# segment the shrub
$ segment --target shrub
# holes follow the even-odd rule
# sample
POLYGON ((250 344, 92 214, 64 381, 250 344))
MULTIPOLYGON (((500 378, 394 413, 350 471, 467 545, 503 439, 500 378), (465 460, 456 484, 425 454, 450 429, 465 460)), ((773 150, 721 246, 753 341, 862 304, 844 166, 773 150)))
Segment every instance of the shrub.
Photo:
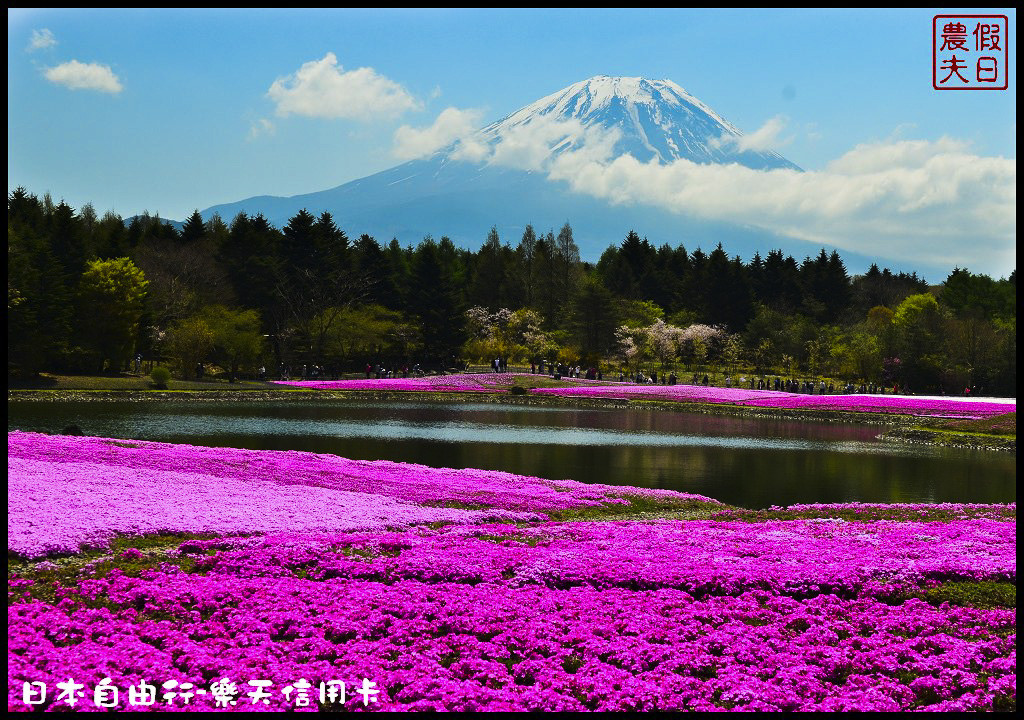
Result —
POLYGON ((171 376, 170 371, 166 368, 158 366, 151 371, 150 376, 153 382, 154 387, 158 389, 167 389, 171 376))

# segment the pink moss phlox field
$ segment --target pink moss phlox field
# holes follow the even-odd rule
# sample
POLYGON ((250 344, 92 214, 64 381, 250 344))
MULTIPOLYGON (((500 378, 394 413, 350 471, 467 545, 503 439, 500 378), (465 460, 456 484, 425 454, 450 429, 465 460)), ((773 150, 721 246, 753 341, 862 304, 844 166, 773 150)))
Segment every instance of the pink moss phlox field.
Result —
POLYGON ((822 503, 796 504, 784 507, 770 506, 769 511, 785 510, 791 512, 803 512, 808 511, 825 514, 831 511, 841 511, 866 512, 883 510, 888 511, 901 511, 901 520, 913 521, 919 517, 936 514, 962 519, 970 517, 988 517, 992 519, 1004 518, 1007 511, 1015 512, 1015 502, 1003 505, 975 503, 875 503, 851 502, 849 503, 822 503))
MULTIPOLYGON (((972 519, 946 523, 910 522, 845 522, 841 520, 783 520, 758 523, 698 521, 544 523, 523 529, 507 525, 454 526, 437 531, 425 530, 321 536, 290 534, 271 537, 262 545, 222 554, 217 562, 206 567, 234 575, 266 576, 268 561, 283 574, 300 567, 309 578, 414 579, 426 582, 541 584, 556 590, 585 585, 601 589, 613 588, 642 589, 677 588, 693 594, 728 594, 757 589, 800 596, 830 592, 852 597, 861 593, 913 587, 932 581, 951 579, 1016 581, 1015 523, 988 519, 972 519), (324 554, 323 547, 362 549, 360 555, 324 554)), ((222 541, 208 541, 222 547, 222 541)))
MULTIPOLYGON (((421 392, 474 392, 487 393, 506 392, 515 382, 517 378, 537 378, 546 376, 527 373, 473 373, 469 374, 456 374, 410 378, 355 379, 332 381, 272 381, 277 384, 309 389, 332 390, 400 391, 421 392)), ((620 384, 607 381, 598 381, 576 378, 562 377, 562 381, 583 385, 620 384)))
POLYGON ((369 529, 432 522, 476 522, 485 518, 532 519, 533 514, 426 507, 414 505, 383 496, 324 488, 280 485, 259 488, 252 481, 187 472, 149 470, 145 472, 98 463, 59 463, 12 458, 8 461, 9 483, 8 550, 25 557, 38 557, 56 553, 75 553, 82 547, 103 547, 112 536, 176 532, 251 533, 369 529))
MULTIPOLYGON (((1016 403, 901 396, 857 395, 808 395, 767 390, 748 390, 741 388, 721 388, 690 385, 660 386, 564 378, 561 380, 573 383, 574 387, 530 388, 531 393, 554 396, 653 400, 738 405, 784 409, 903 414, 907 415, 978 419, 1014 412, 1016 403)), ((506 392, 518 377, 539 377, 535 375, 520 373, 480 373, 431 376, 420 378, 360 379, 336 381, 280 381, 276 383, 309 389, 430 392, 474 392, 485 393, 506 392)))
MULTIPOLYGON (((82 545, 102 545, 113 535, 154 533, 159 531, 236 533, 370 529, 440 521, 470 523, 485 519, 536 520, 540 513, 613 503, 626 505, 621 488, 563 480, 552 481, 494 471, 441 469, 405 463, 356 461, 313 453, 213 448, 153 442, 12 432, 8 435, 9 499, 9 550, 27 557, 76 551, 82 545)), ((710 498, 662 490, 629 488, 634 495, 713 502, 710 498)))
MULTIPOLYGON (((310 681, 372 679, 381 690, 377 710, 933 710, 956 711, 1000 708, 1015 700, 1015 610, 931 605, 914 597, 894 602, 892 589, 926 586, 938 578, 1015 578, 1015 524, 975 520, 941 524, 772 522, 762 527, 741 523, 548 523, 525 529, 502 525, 327 535, 281 535, 207 555, 202 543, 182 544, 198 563, 190 573, 166 563, 134 579, 115 570, 104 577, 82 577, 74 589, 59 590, 56 605, 33 600, 14 582, 9 614, 9 708, 19 709, 21 682, 73 678, 91 687, 107 676, 119 687, 174 678, 204 686, 221 677, 271 679, 278 688, 304 677, 310 681)), ((288 708, 278 690, 265 710, 288 708)), ((210 708, 209 696, 194 698, 192 709, 210 708)))
MULTIPOLYGON (((664 491, 591 486, 473 470, 441 470, 397 463, 368 463, 309 453, 256 451, 9 432, 9 552, 33 558, 122 534, 177 530, 251 535, 184 540, 172 551, 130 548, 80 563, 44 560, 9 573, 9 710, 24 711, 23 682, 45 682, 51 691, 41 710, 68 710, 57 697, 56 683, 73 679, 90 691, 106 679, 119 690, 118 708, 130 711, 128 688, 172 680, 205 688, 226 677, 241 689, 234 711, 292 709, 282 687, 342 679, 350 689, 345 709, 363 709, 353 691, 366 677, 380 690, 372 710, 602 710, 965 711, 1014 709, 1016 687, 1016 610, 1001 603, 987 608, 939 602, 948 586, 1011 586, 1016 582, 1016 527, 1003 506, 942 507, 947 520, 924 522, 930 505, 801 504, 783 510, 834 513, 897 507, 900 521, 807 518, 745 522, 732 519, 580 522, 542 521, 545 511, 621 502, 627 497, 709 502, 708 498, 664 491), (248 680, 271 681, 268 703, 254 706, 246 695, 248 680), (436 507, 447 502, 483 510, 436 507), (502 521, 531 519, 525 527, 502 521)), ((215 698, 209 694, 150 709, 215 710, 215 698)), ((90 693, 74 709, 94 710, 90 693)))
POLYGON ((572 397, 592 397, 625 399, 638 398, 663 401, 742 405, 747 406, 789 409, 884 413, 945 417, 980 418, 1015 412, 1015 403, 1009 403, 895 396, 855 395, 807 395, 764 390, 747 390, 739 388, 721 388, 684 385, 667 386, 647 385, 616 385, 610 386, 596 386, 561 388, 533 388, 532 393, 572 397))

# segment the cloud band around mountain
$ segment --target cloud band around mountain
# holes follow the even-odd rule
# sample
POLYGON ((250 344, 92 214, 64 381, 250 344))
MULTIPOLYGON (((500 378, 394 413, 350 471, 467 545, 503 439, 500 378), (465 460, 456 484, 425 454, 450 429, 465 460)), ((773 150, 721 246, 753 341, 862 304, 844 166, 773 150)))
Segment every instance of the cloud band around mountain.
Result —
POLYGON ((734 147, 738 152, 774 150, 787 145, 792 142, 792 137, 786 138, 780 136, 787 124, 787 119, 782 116, 775 116, 764 123, 761 128, 749 134, 739 135, 723 135, 719 138, 712 139, 711 144, 718 147, 734 147))
POLYGON ((666 164, 614 153, 615 133, 581 126, 576 120, 527 123, 484 147, 479 137, 466 140, 478 161, 544 172, 550 180, 567 184, 572 191, 619 204, 644 204, 704 219, 752 226, 774 233, 886 259, 970 267, 1002 275, 1016 267, 1016 159, 975 155, 967 144, 945 137, 938 140, 891 140, 860 144, 818 172, 787 169, 757 170, 737 164, 703 164, 681 159, 666 164))
POLYGON ((407 160, 426 156, 472 134, 479 125, 483 115, 482 111, 474 109, 463 110, 453 107, 448 107, 440 113, 432 125, 425 128, 416 128, 406 125, 399 127, 394 134, 394 146, 391 153, 399 159, 407 160))
POLYGON ((821 171, 753 170, 737 164, 717 165, 678 160, 668 165, 640 162, 626 154, 608 162, 567 153, 556 158, 547 169, 550 179, 566 182, 573 190, 618 203, 644 203, 703 218, 751 225, 780 234, 869 255, 914 262, 967 266, 1002 273, 1016 266, 1016 159, 975 156, 963 144, 944 137, 938 141, 896 141, 859 145, 821 171))

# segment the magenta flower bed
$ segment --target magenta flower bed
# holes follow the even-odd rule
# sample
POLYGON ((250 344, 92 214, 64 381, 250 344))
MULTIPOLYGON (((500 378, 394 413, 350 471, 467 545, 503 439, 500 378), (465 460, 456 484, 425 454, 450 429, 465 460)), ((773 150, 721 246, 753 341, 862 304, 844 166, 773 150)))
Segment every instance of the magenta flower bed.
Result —
POLYGON ((220 477, 201 473, 149 470, 144 472, 107 463, 55 462, 9 458, 8 515, 9 550, 25 557, 39 557, 55 553, 75 553, 82 547, 104 547, 113 536, 187 532, 210 532, 222 534, 373 529, 442 521, 471 523, 487 519, 536 520, 537 514, 492 510, 488 511, 424 507, 380 495, 296 485, 264 485, 242 478, 220 477))
MULTIPOLYGON (((532 388, 531 393, 571 397, 588 397, 624 399, 637 398, 677 402, 692 402, 790 409, 903 414, 908 415, 979 419, 1016 411, 1015 402, 963 400, 923 397, 859 395, 807 395, 766 390, 748 390, 740 388, 719 388, 688 385, 661 386, 562 378, 579 387, 545 388, 532 388)), ((362 379, 338 381, 283 381, 276 383, 311 389, 432 392, 472 392, 491 393, 507 391, 517 377, 538 377, 533 375, 518 373, 497 374, 462 374, 404 379, 362 379)))
MULTIPOLYGON (((8 519, 9 549, 30 558, 57 552, 74 552, 82 545, 103 545, 113 535, 170 532, 212 532, 225 533, 373 529, 439 521, 478 522, 486 519, 537 520, 541 513, 614 503, 626 505, 623 488, 563 480, 555 481, 494 471, 441 469, 406 463, 357 461, 313 453, 214 448, 151 442, 13 432, 8 435, 9 509, 8 519), (433 507, 442 505, 468 506, 472 509, 433 507)), ((651 498, 716 502, 703 496, 661 490, 628 488, 629 493, 651 498)))
POLYGON ((822 503, 796 504, 784 507, 772 506, 769 510, 787 510, 793 512, 811 511, 827 514, 831 511, 852 511, 856 514, 862 512, 866 514, 880 510, 894 510, 901 511, 901 519, 913 521, 919 517, 940 514, 944 516, 960 519, 971 517, 989 517, 993 519, 1006 518, 1001 511, 1003 508, 1012 509, 1015 515, 1015 503, 1007 505, 998 505, 975 503, 932 503, 928 504, 908 503, 874 503, 853 502, 849 503, 822 503))
MULTIPOLYGON (((1015 610, 932 606, 918 599, 892 600, 895 592, 933 585, 940 578, 1015 577, 1014 524, 981 520, 949 524, 840 524, 787 521, 759 527, 744 523, 550 524, 519 530, 506 525, 399 533, 272 537, 206 556, 204 542, 182 546, 199 559, 198 572, 184 573, 169 564, 138 577, 85 578, 56 605, 30 600, 16 581, 9 616, 9 685, 71 677, 91 688, 105 678, 124 689, 145 679, 189 681, 203 688, 218 678, 270 680, 275 690, 264 710, 289 708, 281 690, 303 678, 314 685, 336 678, 355 688, 366 677, 380 690, 375 710, 401 710, 946 710, 993 709, 1015 701, 1015 610), (984 548, 982 562, 972 566, 970 554, 984 548)), ((213 707, 213 699, 194 697, 192 708, 213 707)), ((8 705, 16 709, 22 698, 12 690, 8 705)), ((243 694, 238 709, 253 706, 243 694)))
MULTIPOLYGON (((660 491, 592 486, 474 470, 439 470, 411 464, 359 462, 308 453, 253 451, 9 432, 9 552, 35 558, 120 536, 171 530, 251 535, 186 540, 171 552, 131 549, 98 559, 42 560, 9 575, 9 710, 26 710, 24 683, 46 683, 49 695, 36 709, 68 710, 55 685, 72 679, 84 688, 74 710, 97 710, 92 690, 103 683, 120 691, 114 707, 131 711, 129 689, 147 683, 158 689, 154 709, 218 710, 213 687, 235 684, 234 710, 288 710, 297 703, 296 687, 311 687, 309 709, 332 705, 318 698, 319 684, 343 680, 348 690, 345 709, 364 709, 358 690, 365 678, 377 689, 372 710, 653 710, 962 711, 1014 708, 1016 608, 936 605, 921 598, 949 583, 1016 583, 1016 521, 999 519, 1008 506, 970 506, 972 516, 935 523, 915 520, 928 505, 899 505, 908 521, 848 522, 840 519, 563 522, 541 520, 543 512, 628 501, 619 496, 713 503, 705 497, 660 491), (163 683, 189 683, 206 694, 167 696, 163 683), (266 681, 266 696, 252 697, 250 681, 266 681), (445 503, 472 505, 475 509, 436 507, 445 503)), ((789 511, 868 509, 876 505, 796 505, 789 511)))
POLYGON ((637 398, 678 402, 692 402, 792 409, 887 413, 944 417, 983 418, 1015 411, 1015 403, 890 396, 856 395, 806 395, 763 390, 748 390, 736 388, 719 388, 685 385, 667 386, 616 385, 563 388, 536 388, 530 392, 570 397, 600 397, 626 399, 637 398))
MULTIPOLYGON (((841 520, 792 520, 749 523, 734 521, 585 522, 545 523, 522 529, 508 525, 460 526, 431 531, 321 535, 297 534, 277 535, 254 549, 249 541, 241 541, 239 550, 224 553, 209 567, 242 577, 291 574, 288 568, 302 568, 310 579, 352 578, 385 580, 412 579, 423 582, 490 583, 515 586, 541 584, 557 590, 580 586, 650 590, 675 587, 696 595, 740 593, 757 588, 801 596, 832 592, 846 596, 887 592, 945 578, 1016 581, 1015 526, 1013 522, 977 518, 946 523, 916 522, 845 522, 841 520), (366 549, 374 559, 323 552, 323 547, 366 549)), ((204 544, 223 548, 224 541, 212 540, 204 544)))

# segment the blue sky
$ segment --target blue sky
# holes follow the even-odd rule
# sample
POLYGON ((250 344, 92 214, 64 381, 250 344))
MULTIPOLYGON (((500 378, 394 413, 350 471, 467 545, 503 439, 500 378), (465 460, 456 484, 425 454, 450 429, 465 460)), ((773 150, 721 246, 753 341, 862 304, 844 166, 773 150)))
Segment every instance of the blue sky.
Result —
MULTIPOLYGON (((289 195, 325 189, 398 164, 396 131, 429 127, 449 107, 487 123, 577 81, 599 74, 670 78, 748 134, 770 129, 778 151, 807 170, 823 170, 861 144, 953 140, 974 158, 1013 160, 999 172, 1004 190, 1011 171, 1015 206, 1016 105, 1015 11, 994 10, 1010 17, 1009 90, 941 93, 931 87, 931 27, 934 10, 664 11, 520 11, 412 10, 323 11, 97 10, 9 10, 8 186, 49 193, 77 207, 86 202, 128 216, 146 209, 177 220, 194 210, 259 194, 289 195), (321 112, 294 105, 290 109, 272 87, 295 88, 303 65, 324 62, 332 52, 338 75, 370 67, 355 88, 367 108, 341 102, 321 112)), ((1016 266, 1005 246, 991 271, 1016 266)))

